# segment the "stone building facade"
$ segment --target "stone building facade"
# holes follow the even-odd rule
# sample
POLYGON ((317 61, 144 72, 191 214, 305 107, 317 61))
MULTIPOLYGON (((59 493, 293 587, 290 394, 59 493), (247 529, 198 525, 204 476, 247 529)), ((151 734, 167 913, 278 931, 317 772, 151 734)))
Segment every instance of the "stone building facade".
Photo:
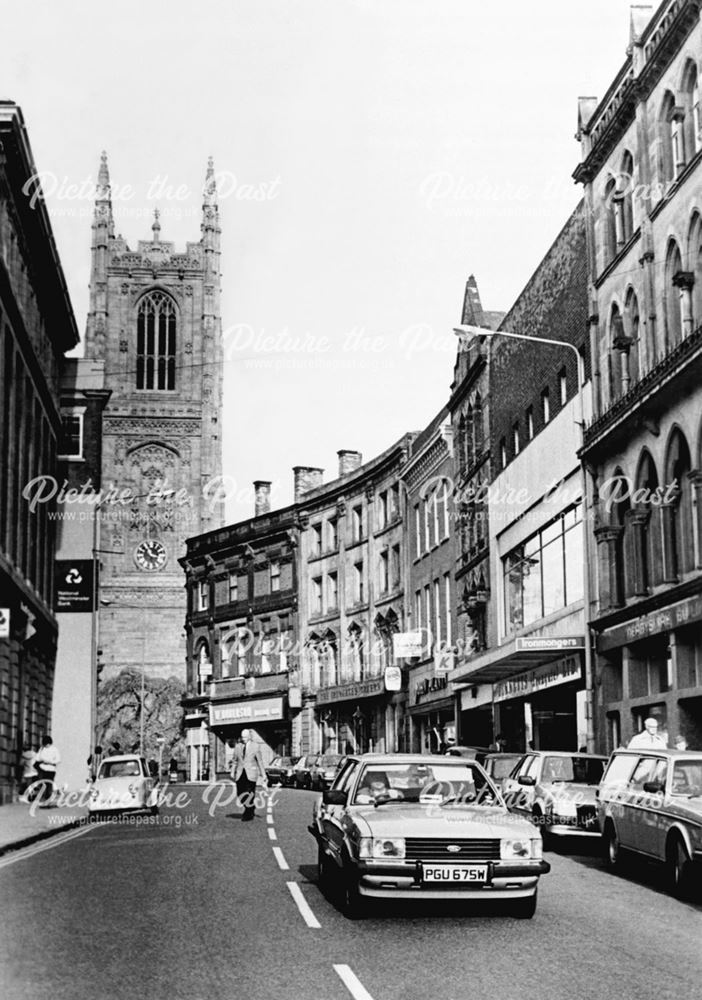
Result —
POLYGON ((115 231, 107 159, 103 153, 99 172, 92 232, 90 297, 85 356, 105 361, 110 401, 103 417, 102 478, 104 490, 116 492, 101 505, 99 522, 100 582, 100 639, 106 678, 129 666, 153 675, 184 677, 186 648, 183 626, 186 610, 180 559, 188 537, 221 525, 222 513, 216 484, 221 474, 222 351, 220 321, 220 230, 214 169, 210 160, 203 192, 201 238, 181 251, 162 239, 157 209, 150 240, 140 240, 134 251, 115 231), (124 490, 133 499, 123 502, 124 490))
POLYGON ((0 803, 11 801, 16 789, 16 769, 24 741, 35 747, 52 730, 52 700, 58 628, 54 612, 54 572, 56 499, 59 486, 57 461, 61 445, 60 376, 63 355, 78 344, 78 331, 41 191, 33 187, 37 174, 22 113, 12 101, 0 101, 0 468, 0 694, 0 803), (24 492, 33 480, 37 487, 24 492), (37 477, 47 477, 40 486, 37 477))
POLYGON ((583 185, 589 223, 590 335, 593 364, 594 417, 587 430, 583 457, 595 478, 596 521, 593 540, 598 562, 598 603, 592 625, 597 634, 596 710, 602 749, 610 750, 642 728, 645 717, 654 715, 671 738, 680 732, 696 747, 702 744, 702 433, 700 394, 702 367, 702 117, 699 98, 702 67, 702 29, 699 0, 667 0, 656 8, 633 8, 627 59, 601 102, 591 98, 579 101, 579 130, 582 158, 574 177, 583 185))

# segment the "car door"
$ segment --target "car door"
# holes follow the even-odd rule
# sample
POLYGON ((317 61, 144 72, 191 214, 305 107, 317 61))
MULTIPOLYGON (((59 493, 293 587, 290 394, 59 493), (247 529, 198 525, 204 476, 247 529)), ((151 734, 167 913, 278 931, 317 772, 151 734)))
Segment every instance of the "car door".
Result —
POLYGON ((661 811, 663 806, 667 767, 665 759, 652 756, 642 756, 632 776, 632 790, 635 796, 636 806, 632 813, 633 830, 632 835, 634 849, 641 853, 655 857, 664 857, 664 845, 661 841, 662 837, 661 811), (643 786, 651 783, 659 785, 662 789, 657 792, 645 790, 643 786))
POLYGON ((632 773, 639 760, 638 755, 628 754, 614 754, 610 760, 596 794, 599 803, 598 812, 602 831, 608 816, 613 821, 618 840, 624 846, 633 847, 633 835, 632 814, 629 801, 631 793, 630 784, 632 773))
MULTIPOLYGON (((330 853, 340 862, 343 855, 343 846, 348 826, 348 807, 344 805, 334 805, 324 804, 320 815, 322 828, 322 838, 330 853)), ((354 787, 359 769, 359 762, 355 760, 349 760, 332 785, 332 789, 346 792, 349 799, 354 787)))
POLYGON ((509 810, 531 814, 534 796, 534 785, 522 785, 520 779, 535 777, 536 762, 538 758, 533 754, 527 754, 515 768, 509 778, 505 779, 503 786, 503 795, 506 800, 509 810))

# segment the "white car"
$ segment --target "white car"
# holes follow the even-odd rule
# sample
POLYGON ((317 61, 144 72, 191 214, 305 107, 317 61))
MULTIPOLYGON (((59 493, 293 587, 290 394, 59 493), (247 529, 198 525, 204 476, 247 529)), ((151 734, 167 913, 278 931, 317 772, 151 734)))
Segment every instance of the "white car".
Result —
POLYGON ((150 773, 145 758, 135 755, 119 755, 104 758, 90 792, 89 813, 92 817, 116 815, 126 812, 147 811, 154 815, 158 814, 158 782, 150 773))

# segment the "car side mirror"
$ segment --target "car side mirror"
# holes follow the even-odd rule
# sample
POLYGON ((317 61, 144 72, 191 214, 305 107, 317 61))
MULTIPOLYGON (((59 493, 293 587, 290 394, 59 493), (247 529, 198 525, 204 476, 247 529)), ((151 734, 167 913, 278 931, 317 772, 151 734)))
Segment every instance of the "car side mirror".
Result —
POLYGON ((653 794, 657 794, 663 792, 664 788, 664 783, 657 781, 649 781, 644 783, 643 788, 645 792, 653 794))
POLYGON ((323 792, 322 802, 326 805, 346 805, 347 799, 347 793, 348 792, 336 789, 328 789, 323 792))
POLYGON ((525 786, 535 786, 536 782, 535 777, 528 775, 522 775, 517 779, 519 784, 525 786))

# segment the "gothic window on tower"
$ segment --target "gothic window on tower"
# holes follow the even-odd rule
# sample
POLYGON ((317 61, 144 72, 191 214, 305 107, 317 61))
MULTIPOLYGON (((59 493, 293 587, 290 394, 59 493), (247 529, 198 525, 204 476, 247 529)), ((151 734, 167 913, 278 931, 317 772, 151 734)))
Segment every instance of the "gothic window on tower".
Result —
POLYGON ((137 321, 137 348, 136 389, 141 390, 175 391, 176 319, 176 309, 172 300, 161 291, 152 291, 139 302, 137 321))

